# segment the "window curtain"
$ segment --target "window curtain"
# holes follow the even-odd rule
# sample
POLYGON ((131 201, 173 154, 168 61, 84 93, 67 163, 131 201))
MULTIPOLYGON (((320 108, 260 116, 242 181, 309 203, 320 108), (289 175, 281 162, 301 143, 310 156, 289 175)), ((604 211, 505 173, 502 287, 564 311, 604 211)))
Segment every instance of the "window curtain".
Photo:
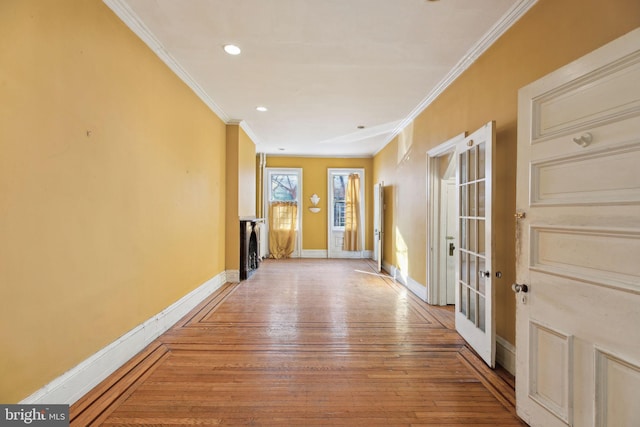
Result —
POLYGON ((360 179, 359 174, 353 172, 348 178, 345 199, 345 221, 344 244, 343 250, 348 251, 362 251, 360 235, 362 231, 360 213, 360 179))
POLYGON ((279 259, 289 257, 294 252, 296 237, 297 213, 298 208, 296 202, 271 202, 269 208, 269 248, 271 258, 279 259))

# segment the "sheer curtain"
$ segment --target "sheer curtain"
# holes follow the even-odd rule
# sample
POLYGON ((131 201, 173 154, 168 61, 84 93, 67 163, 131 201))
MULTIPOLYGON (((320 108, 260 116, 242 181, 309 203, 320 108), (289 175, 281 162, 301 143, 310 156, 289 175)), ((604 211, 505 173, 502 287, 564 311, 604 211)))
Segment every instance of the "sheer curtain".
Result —
POLYGON ((344 251, 358 251, 362 250, 360 237, 361 229, 360 206, 360 176, 356 173, 351 173, 348 178, 345 200, 345 218, 344 251))
POLYGON ((269 249, 272 258, 280 259, 289 257, 294 252, 296 237, 297 213, 297 202, 284 202, 276 201, 269 204, 269 249))

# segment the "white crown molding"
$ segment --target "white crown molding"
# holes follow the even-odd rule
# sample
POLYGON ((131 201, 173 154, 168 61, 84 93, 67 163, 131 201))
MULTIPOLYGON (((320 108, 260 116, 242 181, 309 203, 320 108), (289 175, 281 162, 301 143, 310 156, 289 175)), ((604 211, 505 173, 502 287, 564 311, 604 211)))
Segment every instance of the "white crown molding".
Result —
MULTIPOLYGON (((535 4, 538 0, 520 0, 480 39, 424 99, 394 128, 386 142, 375 153, 364 157, 374 157, 441 94, 465 71, 498 39, 535 4)), ((239 124, 257 146, 260 142, 256 135, 244 121, 232 120, 228 116, 178 62, 169 53, 126 2, 125 0, 102 0, 106 5, 172 70, 225 124, 239 124)))
POLYGON ((247 122, 243 120, 242 119, 239 123, 240 128, 244 130, 244 131, 249 137, 253 142, 255 146, 256 145, 260 142, 257 136, 250 126, 249 126, 247 122))
POLYGON ((102 0, 142 41, 200 98, 223 122, 228 123, 230 119, 227 115, 177 61, 171 56, 160 42, 124 0, 102 0))
POLYGON ((439 96, 490 47, 535 4, 539 0, 520 0, 495 24, 490 29, 464 56, 453 68, 427 95, 411 112, 406 118, 402 120, 394 130, 391 136, 383 146, 373 154, 375 156, 421 113, 439 96))

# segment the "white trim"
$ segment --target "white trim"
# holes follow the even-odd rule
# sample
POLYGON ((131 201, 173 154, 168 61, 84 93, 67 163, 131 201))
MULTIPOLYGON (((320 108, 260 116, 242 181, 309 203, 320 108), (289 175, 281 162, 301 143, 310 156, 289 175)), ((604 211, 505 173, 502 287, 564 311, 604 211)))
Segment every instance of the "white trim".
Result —
POLYGON ((423 301, 427 302, 426 301, 427 298, 426 287, 405 274, 399 269, 394 266, 390 265, 386 263, 383 263, 383 268, 392 276, 394 280, 400 283, 423 301))
POLYGON ((240 279, 239 270, 226 270, 226 281, 232 283, 239 283, 240 279))
POLYGON ((231 119, 226 121, 227 126, 228 125, 236 125, 240 127, 247 134, 254 144, 255 145, 256 145, 256 141, 258 141, 258 137, 257 136, 254 132, 253 130, 245 120, 231 119))
MULTIPOLYGON (((324 259, 328 258, 328 250, 303 250, 300 258, 307 258, 324 259)), ((361 251, 357 253, 357 254, 349 258, 368 259, 372 259, 373 253, 371 250, 364 250, 366 251, 361 251)))
POLYGON ((113 342, 97 352, 20 402, 22 404, 70 404, 74 403, 171 327, 227 281, 226 272, 221 272, 156 315, 131 330, 113 342))
POLYGON ((309 258, 324 259, 328 258, 327 251, 328 250, 302 250, 301 258, 309 258))
POLYGON ((489 48, 537 2, 537 0, 520 0, 477 42, 473 46, 453 68, 449 72, 427 95, 411 112, 409 115, 398 124, 386 142, 381 148, 374 153, 374 157, 383 149, 408 125, 417 117, 439 96, 489 48))
POLYGON ((515 376, 516 368, 516 350, 515 346, 510 343, 499 335, 496 335, 496 363, 500 364, 501 366, 511 374, 515 376))

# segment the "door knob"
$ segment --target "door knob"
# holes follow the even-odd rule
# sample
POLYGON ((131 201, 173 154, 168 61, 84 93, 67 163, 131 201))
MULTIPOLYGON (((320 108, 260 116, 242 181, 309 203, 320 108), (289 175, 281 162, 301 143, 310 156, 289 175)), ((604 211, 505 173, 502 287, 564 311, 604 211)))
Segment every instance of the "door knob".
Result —
POLYGON ((521 293, 519 292, 526 293, 528 292, 528 286, 525 284, 520 284, 514 283, 512 286, 512 290, 516 293, 521 293))

